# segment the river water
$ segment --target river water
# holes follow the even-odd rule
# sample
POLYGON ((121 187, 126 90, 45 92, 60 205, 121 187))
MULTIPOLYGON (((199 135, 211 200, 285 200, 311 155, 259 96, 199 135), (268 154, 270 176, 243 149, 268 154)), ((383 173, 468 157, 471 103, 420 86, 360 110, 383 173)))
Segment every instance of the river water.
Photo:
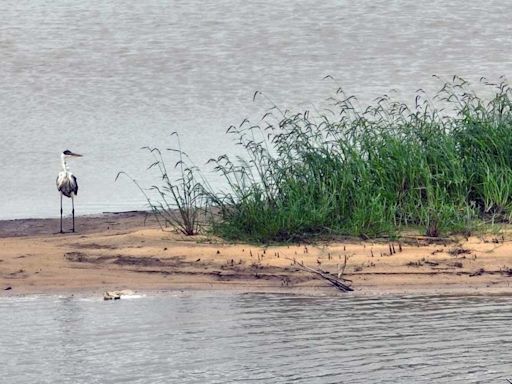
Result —
POLYGON ((252 94, 259 89, 281 108, 301 109, 319 105, 340 86, 365 102, 394 89, 398 98, 411 102, 417 88, 434 91, 442 84, 431 76, 435 74, 447 79, 455 73, 475 82, 482 76, 494 79, 512 72, 512 24, 509 19, 509 3, 502 1, 440 1, 373 0, 277 1, 261 0, 249 2, 222 0, 214 2, 162 0, 134 1, 93 0, 85 2, 62 0, 3 0, 0 5, 0 136, 0 218, 45 217, 59 214, 59 196, 55 187, 55 178, 60 169, 59 154, 66 148, 86 155, 69 166, 78 177, 80 187, 77 208, 79 214, 142 208, 145 202, 134 186, 126 180, 113 182, 118 171, 126 170, 147 186, 154 182, 154 176, 144 171, 150 160, 139 148, 144 145, 165 147, 176 145, 167 135, 173 131, 181 132, 183 148, 200 167, 211 157, 235 151, 234 143, 224 133, 230 124, 238 125, 245 117, 258 118, 271 104, 263 98, 252 103, 252 94), (322 80, 325 75, 332 75, 337 81, 322 80))
POLYGON ((44 296, 20 298, 0 298, 0 348, 2 359, 0 374, 3 383, 227 383, 415 383, 506 383, 506 378, 512 378, 512 327, 512 297, 495 296, 481 297, 420 296, 314 297, 268 294, 242 294, 218 293, 168 294, 105 302, 97 298, 44 296))

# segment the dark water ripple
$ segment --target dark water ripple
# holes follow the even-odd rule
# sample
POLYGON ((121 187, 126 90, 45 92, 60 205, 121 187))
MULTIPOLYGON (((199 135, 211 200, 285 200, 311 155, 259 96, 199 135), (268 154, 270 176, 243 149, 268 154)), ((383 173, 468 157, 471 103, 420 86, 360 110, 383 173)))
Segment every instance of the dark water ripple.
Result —
POLYGON ((278 295, 214 293, 206 294, 153 296, 115 302, 105 302, 90 298, 44 296, 27 298, 0 298, 0 349, 2 356, 0 376, 5 383, 326 383, 499 383, 512 376, 512 364, 509 352, 512 344, 512 298, 503 296, 479 297, 420 296, 398 297, 306 297, 278 295))

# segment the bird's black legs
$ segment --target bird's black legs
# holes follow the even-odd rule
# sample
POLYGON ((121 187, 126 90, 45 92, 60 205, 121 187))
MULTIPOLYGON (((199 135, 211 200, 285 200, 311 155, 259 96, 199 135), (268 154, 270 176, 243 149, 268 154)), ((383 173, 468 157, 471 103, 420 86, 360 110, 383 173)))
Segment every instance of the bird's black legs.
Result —
POLYGON ((75 230, 75 218, 74 201, 74 196, 75 195, 71 194, 72 204, 72 231, 74 234, 75 230))
POLYGON ((63 201, 62 192, 60 195, 60 233, 63 233, 63 225, 62 227, 63 221, 63 208, 62 203, 63 205, 63 201))
MULTIPOLYGON (((63 228, 63 195, 61 192, 60 201, 60 233, 64 233, 63 228)), ((72 231, 74 234, 75 230, 75 218, 74 199, 74 194, 71 194, 72 206, 72 231)))

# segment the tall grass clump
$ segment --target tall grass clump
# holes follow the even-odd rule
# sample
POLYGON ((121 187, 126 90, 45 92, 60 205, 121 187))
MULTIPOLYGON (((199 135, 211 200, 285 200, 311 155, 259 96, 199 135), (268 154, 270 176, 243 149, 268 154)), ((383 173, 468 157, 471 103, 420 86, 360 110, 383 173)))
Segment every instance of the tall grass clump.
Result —
POLYGON ((494 94, 487 102, 479 98, 462 79, 454 77, 431 101, 419 91, 413 106, 394 101, 386 96, 377 99, 374 104, 365 108, 359 107, 354 97, 346 97, 340 89, 331 100, 331 108, 313 115, 308 111, 294 113, 273 108, 265 114, 259 123, 253 124, 246 120, 238 127, 231 127, 228 131, 245 150, 246 156, 234 158, 224 155, 212 160, 215 168, 226 180, 227 190, 209 193, 209 200, 219 211, 218 218, 213 221, 213 231, 223 237, 256 241, 291 241, 319 235, 347 235, 364 237, 395 236, 405 227, 416 227, 427 236, 438 236, 445 233, 470 231, 476 220, 510 221, 512 217, 512 90, 506 82, 485 84, 494 94))
POLYGON ((197 177, 198 171, 196 167, 190 165, 187 154, 182 151, 178 133, 174 132, 170 136, 177 136, 178 148, 166 148, 166 152, 170 152, 176 156, 178 160, 170 170, 161 150, 156 147, 145 147, 141 148, 151 154, 152 162, 146 169, 156 169, 161 183, 153 185, 147 189, 143 188, 138 181, 125 172, 121 172, 117 175, 116 180, 122 175, 126 176, 134 183, 144 196, 153 215, 162 229, 167 228, 176 229, 183 234, 189 236, 197 234, 203 222, 207 203, 206 195, 203 190, 203 184, 199 183, 197 177))

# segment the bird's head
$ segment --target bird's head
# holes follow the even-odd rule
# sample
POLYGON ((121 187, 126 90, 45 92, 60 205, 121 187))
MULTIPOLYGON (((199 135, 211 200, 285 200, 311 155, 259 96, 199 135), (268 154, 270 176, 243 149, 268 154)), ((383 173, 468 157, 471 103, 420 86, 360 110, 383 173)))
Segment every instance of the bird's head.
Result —
POLYGON ((82 157, 82 155, 75 153, 69 150, 65 150, 64 152, 63 150, 62 156, 66 159, 73 157, 82 157))

